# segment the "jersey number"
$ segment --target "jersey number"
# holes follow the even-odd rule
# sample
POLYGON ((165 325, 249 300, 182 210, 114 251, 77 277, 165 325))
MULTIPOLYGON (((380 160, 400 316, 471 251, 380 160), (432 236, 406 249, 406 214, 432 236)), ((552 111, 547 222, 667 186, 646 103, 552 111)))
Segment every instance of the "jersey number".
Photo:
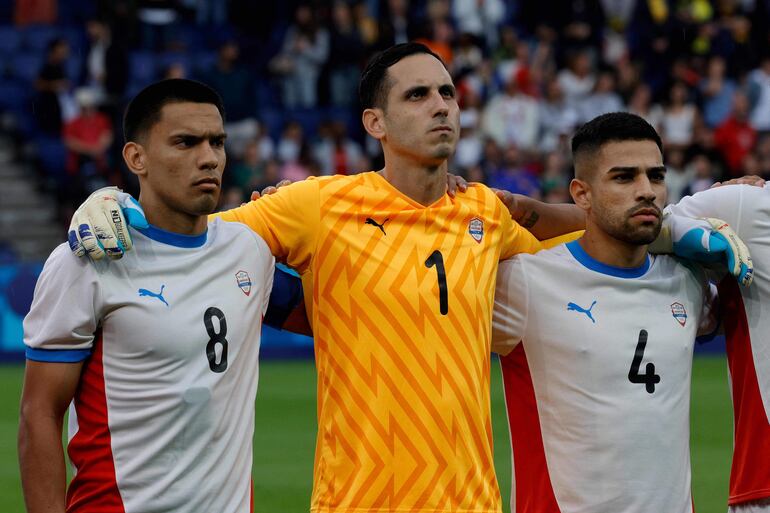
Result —
POLYGON ((439 307, 441 315, 446 315, 448 312, 448 297, 446 277, 443 256, 439 250, 435 250, 428 258, 425 262, 425 266, 428 268, 435 266, 436 267, 439 289, 439 307))
POLYGON ((654 393, 656 384, 660 383, 661 379, 659 375, 655 374, 655 364, 649 361, 646 365, 644 374, 639 374, 640 367, 644 356, 648 335, 647 330, 641 330, 639 334, 638 343, 636 347, 635 353, 628 376, 629 382, 637 384, 644 384, 646 387, 646 391, 650 394, 654 393))
POLYGON ((204 314, 204 324, 210 338, 206 346, 206 354, 210 368, 213 372, 220 373, 224 372, 227 368, 228 362, 227 358, 228 352, 228 342, 225 337, 227 333, 227 326, 225 316, 222 311, 215 307, 209 307, 204 314), (217 362, 216 353, 215 349, 217 344, 221 344, 221 356, 219 362, 217 362), (215 331, 212 320, 213 316, 217 318, 219 322, 219 332, 215 331))

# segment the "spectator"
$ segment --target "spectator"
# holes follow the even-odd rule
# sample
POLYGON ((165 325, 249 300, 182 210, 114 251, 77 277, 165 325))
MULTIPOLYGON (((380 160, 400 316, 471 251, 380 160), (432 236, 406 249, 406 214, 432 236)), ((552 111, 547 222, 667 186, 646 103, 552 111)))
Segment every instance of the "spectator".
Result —
POLYGON ((380 3, 383 12, 379 14, 378 39, 374 50, 383 50, 393 45, 408 42, 412 37, 414 30, 410 23, 408 10, 409 4, 409 0, 389 0, 380 3))
POLYGON ((355 101, 355 95, 350 93, 356 90, 360 74, 360 64, 365 57, 363 41, 358 29, 354 22, 352 10, 348 3, 342 0, 336 0, 332 8, 332 26, 330 34, 330 53, 328 62, 330 99, 333 106, 350 107, 355 101))
POLYGON ((452 9, 452 15, 457 24, 459 32, 473 35, 477 41, 485 43, 486 48, 495 48, 497 41, 498 28, 505 17, 506 13, 505 5, 502 0, 453 0, 452 9))
POLYGON ((265 188, 269 186, 274 186, 281 181, 281 167, 279 162, 274 159, 271 159, 266 161, 264 169, 264 175, 253 182, 251 188, 252 190, 261 192, 265 188))
POLYGON ((415 39, 425 45, 438 55, 448 68, 451 70, 453 69, 453 54, 452 43, 454 35, 452 26, 447 19, 437 19, 430 22, 427 37, 415 39))
POLYGON ((73 116, 66 114, 70 107, 72 100, 70 96, 70 83, 67 78, 64 66, 69 56, 69 46, 65 39, 58 38, 51 41, 47 48, 45 62, 38 75, 35 85, 37 96, 35 100, 34 112, 38 126, 45 133, 58 136, 61 132, 63 120, 73 116))
POLYGON ((683 197, 683 193, 694 177, 694 169, 690 167, 685 167, 685 154, 683 150, 679 149, 666 150, 666 157, 665 159, 667 171, 665 180, 667 192, 667 203, 672 204, 676 203, 683 197))
POLYGON ((547 82, 544 100, 539 104, 540 110, 539 118, 540 122, 539 149, 545 153, 554 151, 557 147, 562 136, 572 133, 579 121, 579 117, 577 111, 566 103, 558 80, 554 78, 547 82))
POLYGON ((759 67, 750 72, 748 77, 749 93, 754 99, 754 106, 751 112, 750 118, 752 126, 757 130, 761 132, 766 132, 770 131, 770 55, 766 55, 762 59, 759 67))
POLYGON ((86 29, 90 44, 86 61, 87 84, 98 89, 108 104, 115 106, 122 100, 128 81, 128 56, 126 48, 119 42, 112 39, 112 31, 107 23, 94 19, 87 22, 86 29))
POLYGON ((665 145, 683 148, 687 146, 692 142, 693 132, 693 127, 696 119, 697 109, 688 99, 688 90, 686 85, 682 82, 675 82, 671 88, 669 94, 669 102, 664 110, 662 122, 662 137, 665 145))
POLYGON ((211 86, 219 93, 222 98, 227 116, 225 129, 228 134, 227 145, 228 150, 236 157, 242 155, 248 141, 256 137, 258 130, 258 123, 255 117, 256 102, 255 95, 254 78, 251 72, 239 62, 240 48, 237 42, 231 39, 224 42, 219 46, 217 60, 213 67, 201 74, 201 81, 211 86))
POLYGON ((171 48, 179 15, 177 2, 173 0, 137 0, 137 17, 140 22, 142 47, 146 50, 155 51, 164 51, 171 48))
POLYGON ((317 176, 320 174, 317 162, 313 159, 310 145, 305 142, 301 145, 296 159, 285 162, 282 166, 280 173, 282 179, 287 179, 293 182, 300 181, 312 176, 317 176))
POLYGON ((480 164, 483 156, 483 141, 478 129, 480 114, 479 110, 480 100, 479 96, 473 90, 469 90, 464 97, 464 107, 460 114, 460 137, 458 141, 454 157, 454 163, 460 172, 465 171, 480 164))
POLYGON ((683 191, 682 196, 688 196, 708 189, 716 182, 715 178, 716 174, 711 161, 705 154, 697 154, 687 167, 686 172, 692 176, 690 181, 683 191))
POLYGON ((569 175, 569 170, 563 157, 560 152, 554 151, 546 155, 544 161, 544 168, 541 177, 541 187, 544 201, 554 203, 571 202, 568 189, 570 180, 569 175))
POLYGON ((715 145, 722 155, 728 167, 731 176, 736 177, 741 175, 741 168, 744 158, 752 151, 757 140, 757 133, 749 121, 750 107, 748 97, 741 91, 734 93, 732 114, 717 128, 714 134, 715 145))
POLYGON ((318 26, 310 5, 300 4, 295 11, 295 22, 288 30, 285 36, 281 52, 273 61, 271 65, 272 70, 281 76, 284 106, 290 108, 314 108, 317 104, 317 89, 320 72, 327 60, 329 53, 329 34, 327 30, 318 26))
POLYGON ((461 76, 472 72, 481 65, 483 58, 483 53, 470 34, 463 33, 459 36, 456 48, 453 53, 453 71, 456 76, 461 76))
POLYGON ((704 120, 708 126, 713 128, 721 124, 729 115, 732 107, 733 97, 737 87, 734 81, 726 77, 726 64, 724 59, 719 56, 715 56, 709 59, 708 65, 707 74, 699 83, 698 88, 703 98, 703 116, 704 120))
MULTIPOLYGON (((242 159, 232 166, 224 176, 226 182, 239 189, 250 192, 254 186, 263 182, 265 177, 265 170, 270 159, 263 155, 261 149, 258 139, 253 139, 246 144, 242 159)), ((277 183, 277 179, 273 184, 277 183)))
POLYGON ((280 162, 284 163, 297 160, 301 149, 305 142, 304 132, 301 124, 295 121, 289 121, 285 126, 277 147, 277 156, 280 162))
POLYGON ((561 70, 558 74, 558 80, 565 97, 566 102, 572 106, 576 106, 589 95, 595 86, 596 78, 592 68, 591 59, 588 52, 583 51, 572 54, 568 59, 568 68, 561 70))
POLYGON ((80 107, 80 114, 65 124, 62 133, 63 142, 67 149, 66 172, 67 176, 63 184, 63 196, 66 204, 70 201, 74 203, 92 191, 107 184, 109 171, 108 160, 108 151, 113 141, 113 132, 110 119, 96 109, 98 94, 96 90, 88 88, 81 88, 76 91, 76 100, 80 107))
POLYGON ((606 70, 599 73, 593 93, 588 96, 579 106, 580 123, 584 123, 602 114, 621 111, 625 108, 622 100, 619 95, 615 92, 615 77, 611 70, 606 70))
POLYGON ((483 112, 482 123, 482 133, 491 138, 501 147, 513 145, 526 151, 532 150, 536 148, 538 132, 540 127, 538 103, 532 98, 522 93, 519 86, 521 80, 520 76, 510 78, 506 85, 505 91, 494 96, 488 103, 483 112))
POLYGON ((662 107, 656 103, 652 105, 652 94, 649 86, 644 83, 640 83, 634 90, 628 104, 628 111, 635 114, 643 118, 659 132, 662 132, 663 115, 664 115, 662 107))
POLYGON ((540 186, 537 177, 522 164, 520 151, 512 144, 505 149, 504 153, 502 166, 499 168, 488 177, 488 185, 491 187, 506 190, 515 193, 523 194, 540 200, 540 186))
POLYGON ((341 174, 345 175, 365 171, 359 167, 363 156, 363 152, 360 145, 347 136, 347 132, 345 124, 339 120, 329 123, 326 137, 321 138, 314 148, 313 153, 323 175, 341 174))

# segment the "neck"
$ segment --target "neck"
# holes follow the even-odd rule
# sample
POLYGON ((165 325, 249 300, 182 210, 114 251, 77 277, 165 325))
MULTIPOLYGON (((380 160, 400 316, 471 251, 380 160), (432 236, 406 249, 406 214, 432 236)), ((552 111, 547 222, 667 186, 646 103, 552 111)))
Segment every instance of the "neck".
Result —
POLYGON ((207 229, 208 219, 206 215, 193 215, 175 210, 152 195, 143 193, 140 193, 139 202, 145 214, 147 220, 150 224, 167 231, 184 235, 200 235, 207 229))
POLYGON ((583 236, 579 241, 580 245, 586 253, 594 259, 600 262, 611 266, 625 268, 631 268, 638 267, 644 264, 647 254, 648 245, 637 245, 622 241, 612 237, 605 232, 600 231, 594 227, 593 230, 589 223, 583 236))
POLYGON ((442 161, 439 165, 422 165, 403 161, 403 159, 395 158, 390 158, 386 155, 386 165, 379 173, 392 185, 402 193, 422 205, 427 206, 435 202, 445 194, 447 181, 447 160, 442 161))

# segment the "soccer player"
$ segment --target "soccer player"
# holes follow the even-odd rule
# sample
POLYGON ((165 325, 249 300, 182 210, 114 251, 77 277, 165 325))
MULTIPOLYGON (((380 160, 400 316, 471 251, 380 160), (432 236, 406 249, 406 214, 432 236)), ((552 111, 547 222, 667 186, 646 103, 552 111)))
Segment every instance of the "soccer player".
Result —
POLYGON ((132 233, 135 251, 121 261, 91 263, 74 257, 64 243, 51 254, 38 281, 31 310, 24 323, 27 364, 21 405, 19 452, 23 489, 28 512, 133 513, 156 511, 245 513, 251 511, 251 477, 254 400, 257 388, 260 331, 272 286, 274 259, 264 241, 242 224, 206 220, 217 204, 225 158, 222 102, 217 93, 201 83, 172 79, 147 87, 132 100, 126 112, 124 158, 129 169, 138 176, 141 188, 140 202, 151 225, 132 233), (70 404, 68 453, 76 471, 65 496, 66 479, 61 440, 63 415, 70 404))
POLYGON ((691 512, 689 433, 690 377, 694 340, 699 328, 708 328, 708 288, 702 270, 665 255, 651 256, 646 249, 660 231, 662 210, 666 196, 660 137, 640 116, 615 112, 594 119, 577 130, 572 142, 576 176, 569 187, 575 203, 586 212, 586 231, 580 239, 534 255, 520 255, 499 265, 493 324, 493 348, 500 351, 513 454, 512 512, 521 513, 584 511, 614 513, 691 512))
MULTIPOLYGON (((721 281, 719 287, 721 319, 724 325, 727 344, 727 354, 734 413, 734 446, 729 491, 729 510, 734 513, 770 513, 770 316, 766 313, 770 305, 770 272, 761 266, 756 271, 752 288, 743 291, 729 277, 721 281)), ((766 265, 770 260, 770 185, 766 184, 762 187, 746 185, 732 185, 715 188, 687 197, 669 208, 672 213, 689 216, 709 216, 718 217, 728 222, 745 243, 755 260, 766 265)))
POLYGON ((503 203, 487 188, 477 184, 453 198, 446 194, 447 160, 453 153, 459 133, 459 113, 455 88, 442 61, 423 45, 411 43, 392 47, 370 61, 361 79, 362 121, 367 132, 382 143, 386 166, 378 172, 311 179, 284 187, 274 194, 220 215, 223 220, 243 222, 263 237, 275 256, 300 272, 310 307, 318 373, 318 435, 311 511, 318 512, 366 511, 370 512, 501 511, 501 502, 493 465, 489 397, 490 342, 492 302, 498 260, 522 251, 536 251, 540 246, 537 240, 513 221, 503 203))

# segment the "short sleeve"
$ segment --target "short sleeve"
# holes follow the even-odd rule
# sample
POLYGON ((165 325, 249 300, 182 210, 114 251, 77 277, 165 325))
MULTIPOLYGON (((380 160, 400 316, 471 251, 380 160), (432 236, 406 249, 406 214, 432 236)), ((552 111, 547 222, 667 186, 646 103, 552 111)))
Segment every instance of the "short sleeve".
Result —
POLYGON ((300 278, 281 269, 276 266, 273 278, 273 284, 272 291, 269 297, 269 303, 264 319, 265 324, 277 329, 281 329, 289 316, 294 309, 300 305, 303 300, 303 292, 302 283, 300 278))
POLYGON ((302 274, 310 267, 318 236, 318 229, 320 225, 320 193, 318 181, 312 178, 280 188, 275 194, 268 195, 237 208, 213 215, 225 221, 238 221, 248 226, 264 239, 277 260, 288 265, 302 274))
POLYGON ((100 291, 97 271, 88 260, 75 257, 65 243, 54 250, 46 262, 36 285, 30 311, 25 318, 23 324, 27 359, 38 361, 69 363, 82 361, 91 354, 95 333, 100 323, 100 291))
POLYGON ((525 333, 528 308, 528 288, 521 258, 514 258, 500 262, 497 277, 492 326, 492 351, 504 355, 508 354, 521 340, 525 333))
POLYGON ((692 218, 703 217, 715 217, 727 222, 741 236, 740 232, 742 207, 747 195, 766 194, 767 192, 758 187, 746 185, 729 185, 703 191, 691 196, 686 196, 676 204, 666 207, 667 211, 673 214, 692 218))

